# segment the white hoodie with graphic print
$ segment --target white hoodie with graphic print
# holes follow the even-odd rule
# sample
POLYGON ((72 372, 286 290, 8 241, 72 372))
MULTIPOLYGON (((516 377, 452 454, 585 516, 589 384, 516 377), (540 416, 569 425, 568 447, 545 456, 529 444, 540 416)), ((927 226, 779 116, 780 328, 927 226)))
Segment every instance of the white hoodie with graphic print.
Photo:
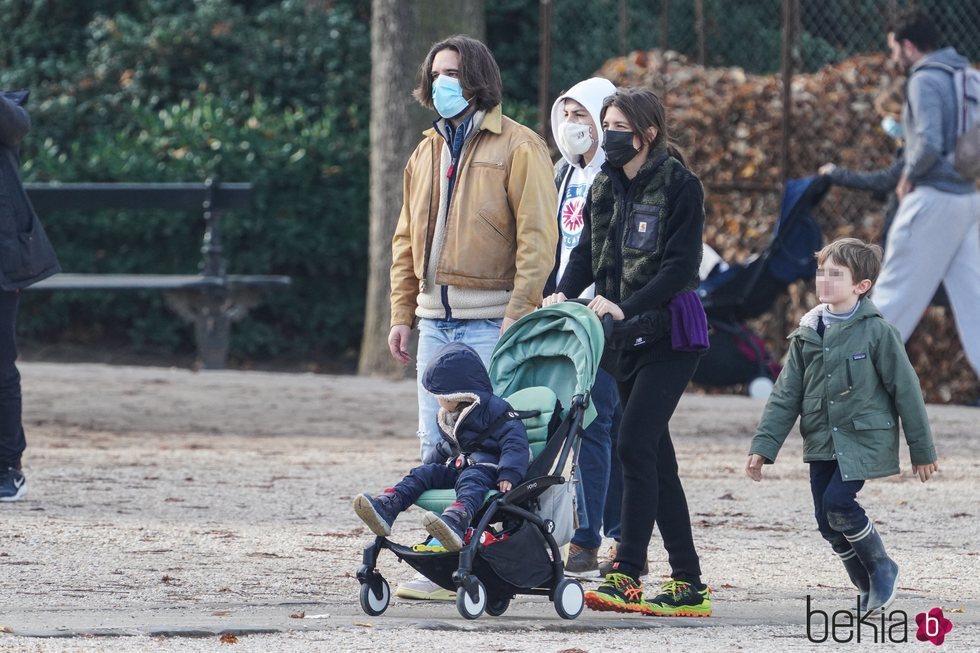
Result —
MULTIPOLYGON (((616 87, 609 81, 603 78, 594 77, 578 83, 556 100, 551 110, 551 123, 554 139, 563 157, 556 164, 556 175, 562 168, 566 168, 558 184, 559 203, 557 216, 560 232, 560 255, 558 277, 559 282, 567 265, 571 252, 579 241, 583 226, 583 210, 589 188, 605 160, 605 154, 602 148, 602 132, 600 114, 604 99, 616 92, 616 87), (591 160, 586 163, 583 156, 570 154, 559 137, 559 131, 564 120, 564 105, 566 99, 574 100, 583 106, 589 113, 595 125, 592 135, 598 142, 599 147, 591 160)), ((581 296, 588 298, 594 297, 594 286, 590 286, 581 296)))

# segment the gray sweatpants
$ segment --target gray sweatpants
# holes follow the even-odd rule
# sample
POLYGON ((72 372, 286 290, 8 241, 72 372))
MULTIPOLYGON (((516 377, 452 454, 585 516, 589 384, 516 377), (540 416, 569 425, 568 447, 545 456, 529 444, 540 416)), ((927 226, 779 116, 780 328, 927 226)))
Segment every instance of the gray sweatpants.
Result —
POLYGON ((871 297, 886 320, 898 329, 905 342, 910 337, 940 283, 945 285, 965 353, 975 372, 980 376, 980 193, 959 195, 941 192, 930 187, 919 187, 903 199, 888 233, 888 248, 881 273, 871 297))

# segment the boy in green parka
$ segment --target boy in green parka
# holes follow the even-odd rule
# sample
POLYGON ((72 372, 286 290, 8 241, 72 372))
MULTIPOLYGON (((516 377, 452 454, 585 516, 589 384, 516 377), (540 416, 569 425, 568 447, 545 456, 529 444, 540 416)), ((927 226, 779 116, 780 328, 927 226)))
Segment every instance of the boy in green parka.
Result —
POLYGON ((939 469, 919 382, 896 329, 885 321, 867 296, 876 280, 881 266, 881 248, 853 238, 836 240, 817 253, 816 289, 821 304, 803 316, 797 329, 791 333, 788 360, 776 382, 751 445, 746 472, 751 479, 761 481, 763 463, 772 463, 798 416, 804 443, 804 461, 810 464, 810 481, 819 531, 841 559, 850 578, 860 592, 860 609, 866 611, 887 608, 896 597, 898 565, 885 553, 882 539, 855 498, 867 479, 899 474, 899 417, 904 430, 914 472, 924 483, 939 469))

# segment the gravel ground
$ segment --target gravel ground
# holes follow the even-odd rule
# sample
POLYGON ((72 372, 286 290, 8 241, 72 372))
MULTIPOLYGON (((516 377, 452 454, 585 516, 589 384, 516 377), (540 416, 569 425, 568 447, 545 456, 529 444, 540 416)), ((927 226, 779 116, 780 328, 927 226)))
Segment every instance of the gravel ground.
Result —
MULTIPOLYGON (((807 640, 806 596, 828 613, 854 603, 842 567, 815 531, 799 439, 793 436, 762 484, 752 484, 742 473, 746 448, 763 405, 740 397, 685 395, 672 426, 706 579, 714 590, 715 617, 701 620, 666 620, 587 612, 574 622, 562 621, 545 599, 519 596, 504 617, 464 621, 452 605, 396 601, 382 617, 369 618, 358 609, 355 571, 368 536, 349 507, 354 493, 386 487, 415 463, 415 387, 413 382, 348 377, 31 363, 22 365, 29 448, 24 461, 30 490, 25 501, 0 505, 3 540, 0 559, 0 651, 400 651, 413 650, 546 651, 648 650, 661 646, 702 651, 786 651, 826 649, 807 640)), ((915 642, 914 614, 939 606, 955 624, 943 650, 980 651, 980 590, 971 582, 980 576, 978 477, 980 469, 979 409, 929 406, 943 468, 938 478, 924 486, 906 475, 869 483, 861 496, 902 570, 897 608, 910 615, 909 642, 893 650, 926 645, 915 642)), ((396 524, 395 539, 410 543, 423 535, 416 509, 396 524)), ((384 554, 378 566, 392 585, 411 576, 410 569, 384 554)), ((666 571, 666 557, 655 534, 649 556, 654 575, 666 571)))

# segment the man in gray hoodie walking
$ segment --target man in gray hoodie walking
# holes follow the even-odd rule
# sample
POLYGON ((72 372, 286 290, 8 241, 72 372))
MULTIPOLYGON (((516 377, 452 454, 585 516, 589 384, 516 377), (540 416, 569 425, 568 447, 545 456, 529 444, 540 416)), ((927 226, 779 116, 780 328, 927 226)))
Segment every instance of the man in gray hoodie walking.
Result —
POLYGON ((897 327, 904 341, 910 337, 940 282, 945 284, 966 356, 976 372, 980 375, 980 198, 974 181, 961 178, 954 169, 951 157, 956 145, 958 99, 954 90, 953 71, 971 64, 951 47, 939 49, 940 36, 932 21, 921 12, 913 11, 901 15, 887 35, 892 58, 908 70, 907 98, 902 117, 906 143, 904 167, 897 188, 900 206, 888 234, 889 247, 875 291, 874 301, 887 321, 897 327))

